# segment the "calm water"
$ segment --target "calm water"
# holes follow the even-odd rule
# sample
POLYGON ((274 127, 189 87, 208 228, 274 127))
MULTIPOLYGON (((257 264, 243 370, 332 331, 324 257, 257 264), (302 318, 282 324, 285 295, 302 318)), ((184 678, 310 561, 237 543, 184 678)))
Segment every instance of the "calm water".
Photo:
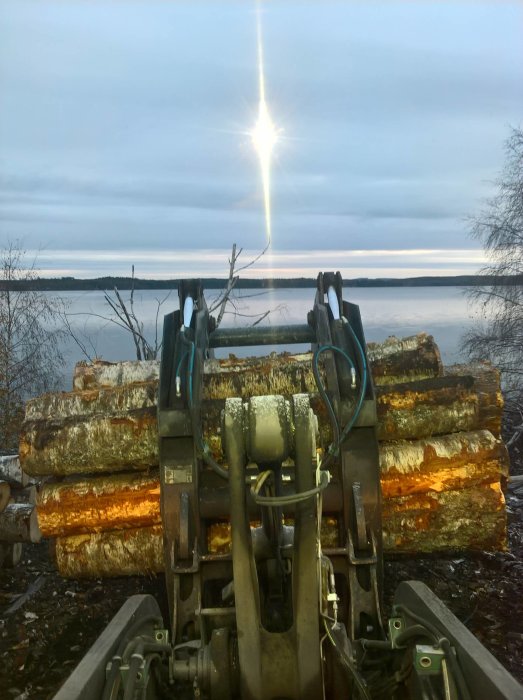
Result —
MULTIPOLYGON (((344 298, 359 305, 367 341, 381 341, 390 335, 401 337, 424 331, 433 334, 440 348, 444 363, 449 364, 460 361, 459 347, 462 334, 472 323, 472 313, 460 287, 422 287, 418 288, 349 288, 344 290, 344 298)), ((71 324, 81 340, 88 345, 89 354, 109 360, 135 359, 133 342, 127 333, 101 317, 110 315, 101 291, 65 293, 61 295, 68 303, 71 324)), ((306 313, 313 307, 315 289, 282 289, 260 294, 258 290, 242 290, 243 296, 238 299, 238 311, 242 314, 262 313, 269 308, 274 310, 264 324, 306 323, 306 313)), ((135 309, 137 317, 143 321, 145 335, 154 338, 158 304, 167 294, 163 291, 147 291, 135 293, 135 309)), ((74 364, 85 357, 72 340, 67 347, 67 365, 64 371, 64 389, 70 386, 74 364)), ((159 313, 158 332, 161 339, 162 316, 178 307, 177 292, 173 292, 163 304, 159 313)), ((246 316, 225 315, 223 325, 249 325, 253 321, 246 316)), ((236 355, 255 354, 251 349, 234 349, 236 355)), ((258 354, 263 354, 277 348, 266 347, 258 354)), ((215 292, 208 294, 208 303, 212 302, 215 292)), ((123 293, 124 299, 128 299, 128 293, 123 293)))

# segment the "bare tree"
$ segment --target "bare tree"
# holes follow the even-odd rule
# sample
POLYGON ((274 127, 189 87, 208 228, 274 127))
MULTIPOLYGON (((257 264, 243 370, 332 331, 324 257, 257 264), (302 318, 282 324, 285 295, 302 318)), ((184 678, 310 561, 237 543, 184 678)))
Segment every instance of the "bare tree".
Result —
POLYGON ((23 415, 23 403, 28 397, 56 388, 60 377, 59 371, 63 361, 60 345, 64 332, 60 325, 60 309, 58 301, 45 293, 31 289, 31 282, 37 278, 35 262, 27 263, 26 254, 19 242, 8 242, 0 252, 0 449, 5 450, 17 448, 19 428, 23 415))
POLYGON ((229 273, 225 287, 210 304, 209 311, 211 314, 218 311, 216 319, 216 328, 221 324, 225 315, 230 314, 237 318, 249 318, 252 322, 253 326, 257 325, 272 313, 281 309, 282 305, 278 305, 275 309, 267 309, 260 313, 247 313, 246 309, 248 306, 247 299, 265 294, 266 292, 238 295, 237 292, 237 284, 240 278, 239 273, 255 265, 263 256, 268 250, 270 243, 257 255, 242 266, 238 262, 243 250, 242 248, 237 249, 237 244, 233 242, 231 254, 229 261, 229 273))
MULTIPOLYGON (((132 340, 137 360, 153 360, 159 357, 162 345, 159 325, 161 309, 172 293, 172 289, 162 298, 157 298, 155 320, 152 326, 152 333, 146 331, 144 324, 135 308, 135 269, 133 264, 132 269, 131 288, 127 297, 116 286, 113 290, 104 292, 104 299, 108 308, 108 315, 89 312, 80 315, 97 319, 115 325, 129 333, 132 340)), ((224 288, 209 305, 210 314, 217 312, 216 328, 222 323, 226 315, 250 319, 253 326, 258 324, 281 306, 258 313, 248 313, 248 299, 267 293, 265 292, 239 295, 237 287, 240 273, 256 264, 267 251, 268 245, 256 256, 242 265, 238 262, 243 250, 233 243, 229 264, 229 273, 224 288)), ((81 332, 72 325, 71 318, 79 314, 69 312, 64 308, 63 313, 64 324, 68 333, 87 359, 91 360, 97 355, 94 338, 88 331, 81 332)))
POLYGON ((485 207, 472 221, 472 235, 483 243, 489 262, 479 273, 487 278, 484 285, 467 289, 468 298, 477 303, 482 318, 464 338, 464 348, 472 359, 489 360, 496 364, 502 372, 507 411, 513 414, 510 421, 514 426, 514 436, 523 433, 523 132, 521 128, 513 128, 505 144, 506 157, 504 167, 496 183, 497 194, 486 203, 485 207))

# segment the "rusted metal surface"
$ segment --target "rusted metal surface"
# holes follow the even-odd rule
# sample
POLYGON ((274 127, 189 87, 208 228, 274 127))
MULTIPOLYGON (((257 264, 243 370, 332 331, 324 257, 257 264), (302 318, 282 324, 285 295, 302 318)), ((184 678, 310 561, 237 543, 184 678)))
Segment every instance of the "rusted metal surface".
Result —
POLYGON ((76 535, 57 538, 55 548, 55 555, 58 569, 61 575, 67 578, 86 578, 111 577, 125 575, 146 575, 163 571, 163 537, 161 524, 145 528, 112 531, 95 534, 76 535))
POLYGON ((401 553, 429 552, 467 550, 481 550, 504 551, 507 546, 505 501, 499 482, 466 489, 425 493, 416 493, 396 498, 384 499, 382 508, 383 530, 383 543, 385 551, 401 553))
POLYGON ((432 336, 425 333, 421 333, 416 335, 401 339, 392 336, 382 343, 368 343, 367 352, 375 385, 388 384, 393 384, 440 376, 444 373, 439 350, 432 336))
POLYGON ((508 475, 509 460, 506 447, 488 431, 477 431, 436 437, 414 441, 402 441, 380 444, 381 485, 384 499, 411 494, 437 492, 476 487, 493 482, 498 483, 508 475))
POLYGON ((125 384, 158 381, 160 361, 126 361, 114 363, 101 360, 96 360, 91 363, 79 362, 75 367, 73 379, 73 390, 80 391, 96 388, 106 388, 125 385, 125 384))
POLYGON ((161 522, 160 507, 160 489, 159 476, 157 472, 148 475, 132 473, 94 477, 72 482, 46 483, 38 494, 37 501, 38 520, 41 532, 45 537, 69 535, 150 526, 161 522))

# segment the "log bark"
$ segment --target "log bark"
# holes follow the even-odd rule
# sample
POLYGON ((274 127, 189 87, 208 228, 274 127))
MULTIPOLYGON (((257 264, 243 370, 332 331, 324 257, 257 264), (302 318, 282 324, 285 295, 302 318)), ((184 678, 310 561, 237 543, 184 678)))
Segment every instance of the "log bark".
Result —
MULTIPOLYGON (((506 549, 506 519, 504 498, 499 483, 494 482, 484 486, 460 490, 409 495, 385 500, 382 507, 384 551, 389 554, 431 552, 451 552, 477 550, 502 551, 506 549)), ((56 540, 55 552, 59 574, 69 578, 92 578, 159 573, 164 570, 162 525, 157 525, 146 528, 114 531, 95 534, 60 537, 56 540)), ((230 526, 227 522, 212 523, 208 530, 208 548, 212 553, 228 553, 231 545, 230 526)), ((334 518, 325 518, 322 527, 322 542, 324 547, 336 546, 337 526, 334 518)))
POLYGON ((25 487, 34 482, 22 469, 20 463, 19 455, 10 455, 8 456, 0 456, 0 479, 8 482, 12 486, 18 488, 25 487))
POLYGON ((44 537, 62 536, 150 526, 161 522, 160 507, 160 486, 158 473, 146 475, 133 473, 98 477, 71 482, 46 483, 38 495, 37 501, 38 523, 44 537))
POLYGON ((495 482, 499 483, 508 476, 509 458, 505 445, 488 431, 477 431, 436 437, 415 441, 402 441, 380 444, 380 464, 382 493, 385 500, 395 497, 415 494, 475 488, 495 482))
POLYGON ((91 363, 83 362, 76 363, 73 379, 73 391, 80 391, 98 388, 108 388, 133 383, 141 383, 159 380, 159 361, 127 361, 114 363, 101 360, 96 360, 91 363))
POLYGON ((161 524, 146 528, 114 531, 88 535, 78 535, 67 537, 61 537, 56 540, 55 555, 59 573, 66 578, 87 578, 112 577, 126 575, 144 575, 164 571, 163 552, 163 536, 161 524))
POLYGON ((27 542, 36 543, 40 541, 41 535, 38 525, 36 508, 30 504, 10 503, 0 515, 0 541, 11 543, 20 542, 27 542))
MULTIPOLYGON (((439 350, 432 336, 422 333, 401 339, 391 336, 382 343, 368 343, 367 351, 375 384, 396 383, 440 376, 442 372, 442 365, 439 350)), ((80 362, 76 365, 73 380, 73 387, 75 391, 121 386, 126 384, 159 381, 159 361, 141 361, 112 363, 98 360, 91 363, 80 362)), ((228 359, 217 361, 217 366, 212 362, 208 366, 213 368, 211 372, 219 365, 226 374, 229 370, 234 373, 234 368, 246 362, 231 355, 228 359)), ((247 358, 247 362, 251 361, 254 370, 258 361, 263 365, 266 359, 270 362, 270 358, 247 358)), ((300 356, 309 364, 307 370, 310 371, 310 353, 304 353, 300 356)), ((286 356, 290 358, 297 357, 285 353, 275 358, 286 356)), ((309 386, 314 387, 313 378, 307 380, 309 386)), ((241 386, 234 385, 234 391, 242 391, 241 386)), ((269 373, 270 369, 264 368, 263 373, 269 373)), ((240 392, 228 396, 239 396, 240 392)), ((267 392, 257 390, 258 394, 267 392)))
POLYGON ((421 333, 416 335, 401 339, 392 336, 382 343, 369 343, 366 348, 374 382, 376 385, 387 384, 394 384, 441 376, 443 372, 443 367, 439 350, 432 336, 425 333, 421 333))
POLYGON ((487 485, 455 491, 419 493, 384 500, 382 507, 383 543, 385 551, 399 553, 415 553, 424 552, 478 550, 505 551, 507 546, 505 501, 499 482, 494 482, 487 485))
POLYGON ((20 458, 24 471, 32 475, 64 475, 74 473, 87 473, 122 471, 128 469, 144 469, 158 464, 156 415, 157 385, 153 382, 103 389, 92 389, 81 392, 46 394, 29 401, 26 405, 25 420, 22 427, 19 450, 20 458))
MULTIPOLYGON (((506 448, 487 431, 476 431, 416 441, 403 441, 380 444, 381 482, 384 511, 396 515, 401 512, 400 505, 406 502, 405 511, 419 503, 432 503, 431 499, 436 498, 442 522, 450 521, 461 507, 462 498, 467 499, 473 492, 478 499, 482 490, 490 497, 485 500, 485 526, 476 534, 478 546, 491 546, 491 541, 500 544, 501 535, 504 531, 504 513, 495 501, 496 510, 492 511, 492 491, 502 478, 508 473, 508 457, 506 448), (460 492, 468 492, 468 496, 460 497, 460 492)), ((56 484, 46 484, 39 495, 38 516, 41 530, 45 536, 66 535, 81 532, 87 533, 131 529, 161 523, 158 475, 146 476, 127 474, 56 484)), ((446 541, 446 548, 466 548, 469 535, 457 530, 454 538, 446 541)), ((439 541, 439 520, 430 523, 435 548, 443 546, 439 541)), ((400 525, 394 525, 393 533, 399 537, 400 525)), ((428 547, 423 539, 423 548, 428 547)))
POLYGON ((500 371, 488 362, 476 362, 467 364, 458 364, 445 367, 445 375, 450 376, 463 376, 468 375, 474 377, 474 389, 478 397, 478 416, 481 427, 490 431, 496 436, 500 436, 504 402, 501 390, 500 371))
POLYGON ((6 481, 0 480, 0 513, 2 513, 8 504, 11 497, 11 488, 10 484, 6 481))
POLYGON ((497 438, 500 434, 503 405, 499 380, 499 373, 494 368, 474 365, 450 367, 446 376, 414 382, 376 387, 377 410, 379 423, 378 434, 380 440, 412 439, 456 432, 483 429, 490 430, 497 438))

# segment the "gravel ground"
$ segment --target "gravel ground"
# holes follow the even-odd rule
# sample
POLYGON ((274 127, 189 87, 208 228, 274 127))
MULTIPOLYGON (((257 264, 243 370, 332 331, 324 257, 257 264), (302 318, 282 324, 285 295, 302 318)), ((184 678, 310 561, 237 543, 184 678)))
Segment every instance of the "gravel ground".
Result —
MULTIPOLYGON (((49 700, 128 596, 138 593, 152 593, 166 609, 163 577, 146 578, 138 577, 91 581, 61 579, 53 569, 46 542, 25 547, 23 559, 16 569, 0 569, 0 698, 8 700, 49 700)), ((432 589, 519 681, 523 683, 523 486, 521 495, 509 490, 507 494, 507 508, 509 523, 509 551, 504 553, 482 553, 441 557, 397 558, 388 560, 385 565, 385 603, 389 606, 394 591, 400 581, 418 579, 428 584, 432 589)), ((523 473, 523 443, 512 448, 513 473, 523 473)))

